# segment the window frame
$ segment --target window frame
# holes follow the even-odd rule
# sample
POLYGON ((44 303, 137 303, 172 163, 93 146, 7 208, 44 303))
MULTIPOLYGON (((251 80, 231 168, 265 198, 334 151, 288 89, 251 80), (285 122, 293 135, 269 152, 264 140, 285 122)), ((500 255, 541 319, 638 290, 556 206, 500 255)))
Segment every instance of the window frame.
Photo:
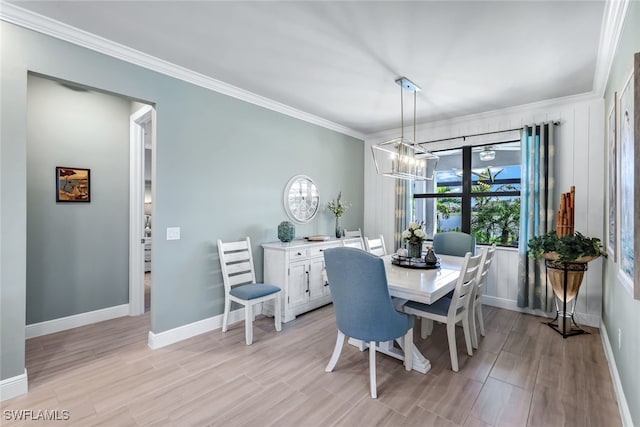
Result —
MULTIPOLYGON (((440 151, 446 151, 456 149, 462 149, 462 172, 461 183, 462 191, 459 193, 437 193, 438 186, 435 187, 436 193, 418 193, 414 192, 413 196, 414 202, 423 199, 457 198, 461 198, 461 231, 471 235, 472 205, 472 199, 479 197, 516 197, 521 198, 521 190, 486 192, 472 192, 473 185, 483 181, 478 179, 474 180, 472 174, 472 160, 473 148, 487 146, 498 146, 502 144, 517 142, 521 142, 521 140, 510 140, 497 143, 492 143, 477 145, 466 145, 458 147, 452 147, 440 151)), ((522 176, 518 179, 514 178, 498 179, 491 184, 518 184, 522 185, 522 176)), ((512 248, 517 247, 517 245, 507 245, 496 243, 497 246, 512 248)), ((456 181, 453 186, 457 187, 458 182, 456 181)), ((452 183, 447 183, 446 186, 452 186, 452 183)), ((436 156, 438 151, 433 151, 436 156)))

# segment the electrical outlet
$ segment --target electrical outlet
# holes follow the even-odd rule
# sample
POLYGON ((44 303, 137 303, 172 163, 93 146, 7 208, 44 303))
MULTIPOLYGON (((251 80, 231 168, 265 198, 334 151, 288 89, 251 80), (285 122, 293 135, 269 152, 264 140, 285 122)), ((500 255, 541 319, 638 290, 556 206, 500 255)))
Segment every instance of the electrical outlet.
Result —
POLYGON ((622 333, 620 327, 618 330, 618 348, 620 351, 621 347, 621 343, 622 333))

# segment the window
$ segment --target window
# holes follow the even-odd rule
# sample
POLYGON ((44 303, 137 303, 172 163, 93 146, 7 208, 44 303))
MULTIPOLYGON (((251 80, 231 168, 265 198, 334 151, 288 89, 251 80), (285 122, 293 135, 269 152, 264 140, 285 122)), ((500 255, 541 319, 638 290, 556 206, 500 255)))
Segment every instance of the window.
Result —
POLYGON ((424 221, 428 238, 432 238, 434 233, 446 231, 460 231, 473 234, 479 244, 489 244, 494 243, 505 246, 517 246, 518 242, 520 215, 521 158, 520 140, 481 146, 466 146, 461 148, 436 152, 440 159, 432 181, 414 182, 414 216, 419 221, 424 221))

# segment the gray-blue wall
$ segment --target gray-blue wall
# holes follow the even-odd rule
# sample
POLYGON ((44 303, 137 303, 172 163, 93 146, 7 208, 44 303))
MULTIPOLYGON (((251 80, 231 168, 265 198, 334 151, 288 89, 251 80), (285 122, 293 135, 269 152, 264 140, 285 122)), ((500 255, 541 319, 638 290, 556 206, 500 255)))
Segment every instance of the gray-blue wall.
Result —
POLYGON ((91 91, 73 90, 54 81, 35 76, 29 76, 27 86, 27 274, 26 324, 31 324, 128 303, 128 288, 129 154, 129 121, 131 102, 124 98, 91 91), (55 166, 90 168, 91 178, 91 203, 56 203, 54 181, 55 166))
MULTIPOLYGON (((625 396, 634 425, 640 426, 640 371, 639 367, 640 347, 640 301, 634 300, 618 280, 616 266, 609 257, 604 263, 603 308, 603 322, 606 327, 625 396), (618 328, 622 331, 622 346, 618 349, 618 328)), ((605 111, 608 113, 616 91, 620 92, 633 67, 633 54, 640 51, 640 2, 632 1, 628 7, 621 38, 619 42, 605 92, 605 111)), ((640 217, 640 212, 635 212, 636 222, 640 217)), ((637 187, 634 191, 640 191, 637 187)))
MULTIPOLYGON (((363 226, 363 141, 195 86, 5 22, 1 22, 1 138, 1 266, 0 308, 1 380, 24 373, 24 344, 26 273, 32 266, 26 257, 27 215, 26 173, 27 169, 27 75, 30 71, 155 104, 157 109, 153 255, 152 332, 157 333, 222 313, 223 290, 214 239, 238 239, 248 235, 252 238, 258 276, 263 276, 261 243, 276 240, 276 227, 286 216, 282 202, 282 192, 289 178, 296 174, 306 174, 316 180, 323 206, 341 190, 352 206, 344 218, 344 226, 351 228, 363 226), (181 226, 182 240, 163 241, 166 227, 181 226)), ((324 209, 312 223, 297 227, 297 236, 333 233, 333 217, 324 209)))

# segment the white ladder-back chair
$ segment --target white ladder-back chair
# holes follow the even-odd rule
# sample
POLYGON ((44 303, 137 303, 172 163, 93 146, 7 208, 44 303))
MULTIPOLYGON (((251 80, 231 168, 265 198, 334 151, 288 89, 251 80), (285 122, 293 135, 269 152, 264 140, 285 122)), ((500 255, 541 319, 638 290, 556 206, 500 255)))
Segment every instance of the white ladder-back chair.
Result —
POLYGON ((250 238, 248 236, 245 240, 230 242, 223 242, 218 238, 217 243, 225 291, 225 302, 222 331, 227 332, 231 301, 238 303, 245 306, 245 334, 246 344, 250 345, 253 340, 253 306, 270 300, 274 300, 274 315, 275 327, 276 331, 281 331, 281 289, 273 285, 261 283, 256 283, 250 238))
POLYGON ((365 247, 368 252, 378 256, 383 256, 387 255, 384 238, 382 234, 377 238, 370 239, 364 236, 365 247))
POLYGON ((477 327, 479 326, 481 336, 485 336, 485 332, 482 309, 482 297, 490 266, 496 251, 496 244, 494 244, 483 253, 480 265, 477 273, 476 286, 471 296, 470 305, 470 322, 471 336, 473 348, 478 348, 479 341, 478 343, 477 327))
POLYGON ((353 237, 351 238, 344 238, 343 241, 343 246, 346 247, 351 247, 363 250, 365 250, 365 248, 363 240, 361 237, 353 237))
POLYGON ((362 233, 360 228, 359 228, 355 230, 344 230, 344 236, 345 238, 356 237, 362 237, 362 233))
POLYGON ((469 299, 474 288, 478 270, 480 266, 481 255, 473 256, 468 252, 465 256, 452 298, 444 297, 429 305, 412 301, 407 302, 403 308, 404 313, 412 314, 422 318, 421 337, 425 338, 431 331, 433 321, 445 323, 447 328, 448 344, 450 352, 452 371, 458 372, 458 363, 455 328, 457 323, 462 323, 468 356, 473 355, 468 317, 469 313, 469 299))

